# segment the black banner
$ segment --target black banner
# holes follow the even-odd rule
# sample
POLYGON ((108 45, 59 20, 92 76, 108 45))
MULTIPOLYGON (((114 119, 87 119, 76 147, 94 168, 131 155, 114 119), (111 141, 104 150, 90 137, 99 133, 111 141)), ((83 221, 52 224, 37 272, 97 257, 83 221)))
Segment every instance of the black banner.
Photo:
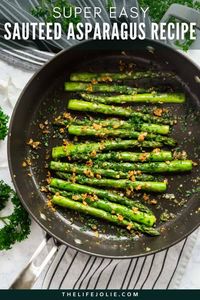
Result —
POLYGON ((127 299, 150 300, 175 300, 180 299, 182 300, 187 299, 191 296, 192 300, 200 299, 200 290, 0 290, 0 299, 6 300, 15 299, 25 300, 29 299, 30 300, 38 298, 44 300, 49 300, 54 299, 52 300, 69 299, 67 300, 76 299, 127 299))

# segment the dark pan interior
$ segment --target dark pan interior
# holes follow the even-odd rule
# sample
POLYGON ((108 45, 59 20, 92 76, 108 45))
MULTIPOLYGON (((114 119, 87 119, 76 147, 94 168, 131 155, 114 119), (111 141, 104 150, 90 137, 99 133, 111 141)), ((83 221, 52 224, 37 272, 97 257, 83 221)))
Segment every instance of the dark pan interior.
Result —
MULTIPOLYGON (((151 41, 146 40, 133 42, 125 41, 107 41, 103 42, 93 41, 87 42, 61 53, 39 71, 27 85, 18 102, 12 117, 8 145, 9 164, 14 183, 24 205, 39 224, 59 241, 85 252, 100 256, 124 258, 141 256, 159 251, 176 243, 193 231, 199 224, 199 193, 197 188, 200 183, 200 169, 197 165, 190 174, 167 176, 169 183, 167 194, 174 194, 176 199, 167 199, 160 195, 152 195, 150 199, 156 199, 159 203, 155 206, 151 206, 159 220, 159 216, 166 210, 175 216, 165 223, 158 221, 157 226, 162 228, 162 233, 160 237, 136 236, 130 236, 124 230, 121 237, 119 228, 111 226, 106 223, 98 221, 99 237, 96 237, 94 233, 86 224, 87 217, 62 209, 58 209, 54 213, 47 205, 46 194, 40 191, 40 187, 46 184, 47 164, 50 159, 50 149, 54 146, 62 144, 63 137, 53 131, 53 127, 49 125, 50 138, 42 133, 39 125, 47 120, 50 124, 56 115, 66 110, 67 100, 76 94, 71 95, 64 92, 64 83, 72 71, 110 71, 108 72, 119 71, 119 61, 121 60, 129 65, 134 64, 136 69, 143 70, 151 68, 173 71, 177 74, 177 80, 165 81, 166 89, 183 90, 187 96, 186 104, 163 105, 168 108, 171 114, 178 116, 178 123, 173 130, 172 136, 176 138, 181 149, 187 151, 190 158, 199 164, 200 146, 200 126, 199 117, 200 101, 199 97, 200 83, 200 70, 182 55, 170 48, 151 41), (25 144, 31 138, 42 143, 42 147, 36 151, 30 151, 30 147, 25 144), (25 159, 31 157, 32 165, 23 169, 22 164, 25 159)), ((163 81, 152 81, 146 80, 138 82, 130 82, 131 84, 144 86, 163 85, 163 81)), ((141 195, 135 195, 142 201, 141 195)), ((66 132, 66 139, 73 139, 68 137, 66 132)))

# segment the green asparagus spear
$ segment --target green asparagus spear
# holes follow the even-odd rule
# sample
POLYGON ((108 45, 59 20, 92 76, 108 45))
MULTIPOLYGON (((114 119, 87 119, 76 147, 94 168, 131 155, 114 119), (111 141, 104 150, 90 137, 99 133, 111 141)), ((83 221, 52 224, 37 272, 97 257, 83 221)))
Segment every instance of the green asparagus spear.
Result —
POLYGON ((108 104, 113 103, 120 103, 118 104, 127 103, 139 102, 154 103, 184 103, 185 101, 185 95, 182 93, 162 93, 150 92, 152 93, 147 93, 131 95, 116 95, 112 96, 96 95, 92 94, 82 93, 81 96, 84 100, 89 101, 100 103, 108 104))
POLYGON ((119 225, 122 226, 126 227, 128 229, 132 229, 155 236, 160 234, 159 233, 156 229, 139 224, 135 222, 130 222, 124 219, 120 221, 118 217, 102 210, 92 207, 88 205, 86 206, 83 204, 69 199, 61 196, 57 196, 55 194, 52 199, 52 202, 57 205, 64 207, 87 214, 119 225))
POLYGON ((60 118, 56 118, 58 119, 55 119, 54 124, 61 126, 65 126, 67 127, 71 125, 88 126, 99 127, 97 126, 98 124, 100 129, 101 128, 107 127, 111 129, 120 129, 120 128, 124 129, 128 129, 134 131, 140 131, 153 133, 165 135, 169 133, 170 128, 169 125, 156 124, 139 122, 139 123, 135 120, 129 120, 127 121, 114 118, 106 119, 94 119, 92 120, 88 118, 85 118, 81 120, 80 119, 66 120, 60 118))
POLYGON ((141 202, 134 200, 128 198, 115 192, 111 192, 107 190, 103 189, 100 189, 89 186, 82 185, 75 183, 56 178, 52 178, 50 182, 50 187, 52 188, 56 188, 60 190, 63 190, 68 191, 74 193, 80 193, 84 194, 85 193, 98 196, 98 198, 103 199, 110 200, 108 201, 119 203, 128 207, 132 209, 132 208, 136 207, 137 208, 141 211, 152 215, 152 211, 146 206, 141 203, 141 202))
POLYGON ((115 73, 90 73, 86 72, 82 73, 78 72, 79 73, 71 73, 70 78, 71 81, 92 82, 94 81, 103 82, 110 82, 115 81, 128 80, 132 79, 133 80, 147 78, 173 77, 173 73, 154 71, 131 71, 133 72, 115 73))
POLYGON ((121 170, 122 172, 126 172, 132 170, 139 170, 143 172, 150 173, 170 173, 183 172, 187 172, 192 170, 192 161, 190 160, 175 160, 173 161, 163 162, 159 162, 139 163, 123 163, 103 162, 99 162, 97 166, 99 167, 106 168, 111 168, 114 170, 121 170))
POLYGON ((164 161, 164 162, 173 160, 173 155, 171 151, 161 151, 157 150, 159 151, 145 152, 141 153, 133 152, 117 152, 101 153, 97 154, 93 159, 100 161, 104 161, 108 160, 117 161, 138 162, 147 162, 156 161, 154 162, 164 161))
MULTIPOLYGON (((84 165, 79 165, 79 164, 63 162, 51 161, 50 164, 50 169, 52 170, 70 173, 83 174, 87 176, 88 177, 92 178, 99 175, 104 177, 120 179, 118 178, 128 178, 131 176, 127 173, 126 173, 119 171, 115 171, 113 170, 89 167, 84 165)), ((141 174, 134 177, 138 180, 145 181, 153 181, 154 177, 150 175, 146 175, 141 174)))
MULTIPOLYGON (((79 175, 76 176, 71 179, 78 181, 77 182, 81 184, 86 184, 94 186, 98 186, 103 187, 121 189, 132 189, 144 191, 151 192, 161 193, 166 191, 167 187, 167 186, 166 182, 160 182, 148 181, 144 182, 140 181, 133 181, 122 179, 119 180, 109 179, 108 178, 104 179, 89 178, 79 175)), ((69 180, 70 178, 69 174, 61 172, 57 172, 56 175, 61 178, 69 180)))
POLYGON ((102 113, 108 115, 117 115, 127 117, 135 117, 142 120, 146 122, 160 123, 165 124, 171 124, 171 125, 175 122, 172 120, 154 116, 136 111, 135 111, 131 108, 125 108, 117 106, 112 106, 101 104, 93 103, 75 99, 71 99, 68 103, 68 109, 79 111, 86 111, 96 113, 94 112, 102 113))
POLYGON ((90 206, 93 207, 106 211, 112 214, 119 215, 130 221, 134 221, 145 225, 150 227, 154 225, 156 221, 156 217, 154 215, 145 213, 140 211, 136 208, 131 209, 119 204, 113 203, 106 200, 99 199, 89 195, 83 195, 77 194, 75 195, 69 192, 57 190, 52 190, 52 188, 50 189, 51 193, 53 191, 56 195, 60 195, 74 200, 80 202, 84 201, 86 203, 90 206))
POLYGON ((150 89, 139 88, 135 88, 127 86, 119 85, 115 84, 111 85, 107 84, 96 84, 77 82, 66 82, 65 85, 65 91, 72 92, 82 92, 80 91, 89 92, 100 92, 104 93, 105 92, 114 93, 127 94, 131 95, 139 93, 144 93, 152 90, 152 88, 150 89))
POLYGON ((110 129, 104 128, 98 129, 98 130, 93 127, 85 126, 70 125, 68 128, 69 135, 70 134, 78 136, 87 136, 108 137, 109 136, 114 137, 127 138, 132 138, 140 140, 140 138, 147 140, 152 140, 163 143, 163 144, 174 147, 176 145, 176 141, 172 138, 145 132, 145 133, 135 131, 131 130, 121 129, 110 129))
POLYGON ((52 150, 52 155, 53 159, 57 159, 67 157, 69 156, 73 158, 80 158, 81 156, 86 158, 91 158, 91 154, 94 157, 96 152, 109 151, 107 150, 125 149, 138 147, 153 148, 159 148, 163 146, 162 142, 148 141, 141 142, 134 140, 116 140, 112 141, 105 141, 94 143, 69 144, 65 146, 61 146, 55 147, 52 150))

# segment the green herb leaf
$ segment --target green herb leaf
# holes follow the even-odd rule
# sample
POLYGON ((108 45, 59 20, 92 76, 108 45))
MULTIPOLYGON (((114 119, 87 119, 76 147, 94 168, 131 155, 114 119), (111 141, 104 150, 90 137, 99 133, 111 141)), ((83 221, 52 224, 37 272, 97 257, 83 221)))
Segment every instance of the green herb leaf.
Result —
POLYGON ((4 227, 0 230, 0 250, 6 250, 10 249, 12 245, 16 242, 19 242, 25 239, 29 235, 30 231, 30 224, 31 222, 28 214, 23 207, 17 195, 7 184, 2 181, 0 181, 0 210, 1 210, 6 207, 5 206, 8 200, 11 199, 11 201, 14 207, 14 210, 12 214, 8 216, 2 217, 0 217, 0 221, 4 223, 4 227))
POLYGON ((40 5, 35 8, 31 10, 31 14, 36 17, 41 19, 45 22, 50 22, 54 23, 56 22, 60 23, 62 28, 65 33, 70 23, 72 23, 76 26, 81 20, 80 16, 75 16, 74 11, 74 6, 67 1, 68 0, 40 0, 40 5), (65 11, 65 15, 69 15, 71 11, 71 17, 67 18, 66 18, 62 16, 59 18, 55 18, 53 14, 53 10, 55 6, 56 7, 60 8, 61 16, 63 11, 65 11))
POLYGON ((3 111, 1 107, 0 108, 0 140, 4 140, 4 139, 6 136, 8 132, 8 126, 7 126, 9 118, 3 111))

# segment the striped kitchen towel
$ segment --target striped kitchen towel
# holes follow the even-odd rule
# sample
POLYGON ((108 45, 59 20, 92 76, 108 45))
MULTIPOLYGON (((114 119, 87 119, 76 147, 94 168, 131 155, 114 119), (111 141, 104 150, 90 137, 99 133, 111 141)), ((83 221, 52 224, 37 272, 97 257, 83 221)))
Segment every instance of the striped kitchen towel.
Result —
POLYGON ((36 286, 45 289, 129 289, 177 289, 179 286, 193 249, 195 243, 200 231, 196 230, 194 233, 179 243, 168 249, 152 255, 134 259, 114 260, 96 257, 87 255, 65 246, 61 246, 57 255, 54 261, 49 267, 44 276, 36 286))

